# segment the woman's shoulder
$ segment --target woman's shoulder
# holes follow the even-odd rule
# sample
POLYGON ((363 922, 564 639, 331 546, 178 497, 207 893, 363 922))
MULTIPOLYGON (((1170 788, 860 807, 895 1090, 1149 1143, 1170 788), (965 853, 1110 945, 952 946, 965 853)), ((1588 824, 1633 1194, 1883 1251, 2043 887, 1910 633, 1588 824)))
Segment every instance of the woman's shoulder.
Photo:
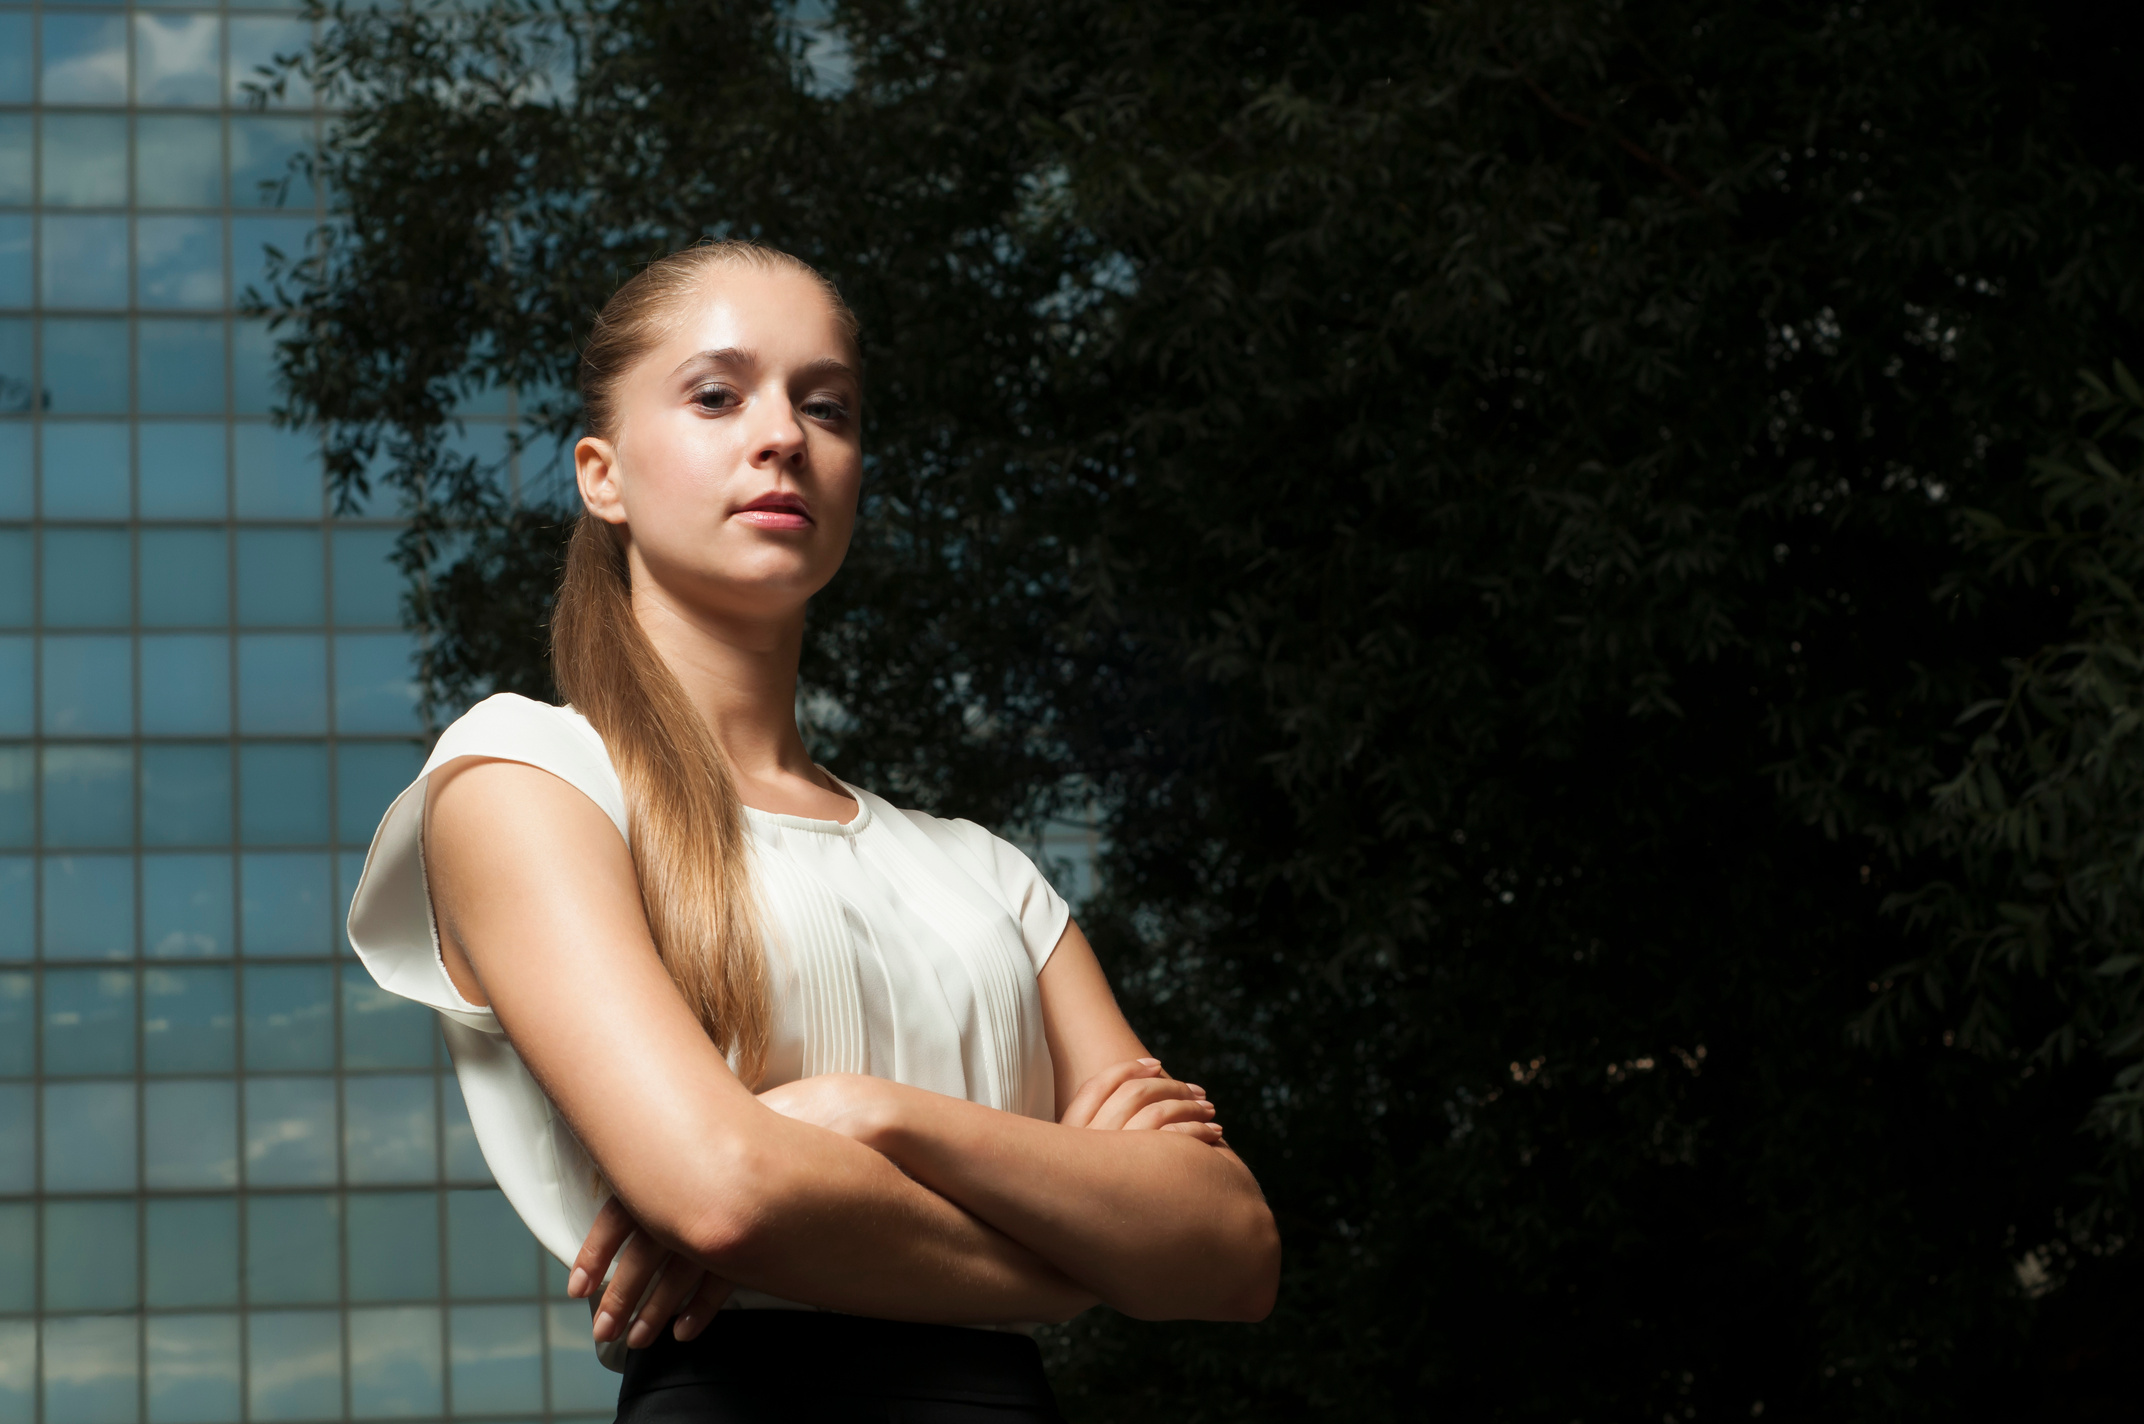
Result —
POLYGON ((467 710, 443 731, 424 767, 425 775, 462 756, 523 762, 561 778, 595 801, 623 831, 627 822, 623 786, 601 738, 584 717, 570 707, 552 705, 508 692, 490 696, 467 710))

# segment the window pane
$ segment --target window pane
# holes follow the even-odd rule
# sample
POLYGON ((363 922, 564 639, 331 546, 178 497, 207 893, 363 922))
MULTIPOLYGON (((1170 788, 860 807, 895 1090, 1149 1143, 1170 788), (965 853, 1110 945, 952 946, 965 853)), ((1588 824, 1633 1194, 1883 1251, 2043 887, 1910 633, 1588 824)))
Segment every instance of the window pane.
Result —
POLYGON ((205 1315, 153 1318, 147 1322, 148 1401, 151 1424, 216 1424, 239 1417, 239 1323, 236 1315, 205 1315))
POLYGON ((124 959, 133 957, 133 858, 126 856, 50 856, 43 860, 45 910, 43 932, 45 958, 55 960, 124 959))
POLYGON ((135 1085, 130 1082, 49 1083, 43 1087, 43 1170, 45 1190, 54 1192, 131 1191, 136 1187, 135 1154, 135 1085))
POLYGON ((0 530, 0 624, 19 627, 28 626, 33 620, 35 562, 31 551, 30 532, 26 530, 0 530))
MULTIPOLYGON (((43 640, 43 724, 47 735, 124 735, 132 729, 132 641, 123 635, 113 636, 49 636, 43 640)), ((48 751, 48 775, 54 771, 48 751)), ((47 786, 48 803, 53 791, 47 786)))
POLYGON ((235 1304, 238 1299, 237 1199, 225 1198, 154 1200, 147 1202, 147 1260, 146 1301, 152 1308, 235 1304))
POLYGON ((359 1068, 430 1068, 436 1029, 432 1010, 380 988, 360 965, 345 965, 342 970, 342 1034, 344 1066, 359 1068))
POLYGON ((26 636, 0 636, 0 735, 15 737, 31 735, 35 725, 34 688, 34 641, 26 636))
MULTIPOLYGON (((218 967, 148 969, 143 975, 143 1047, 146 1070, 151 1073, 227 1073, 235 1067, 232 970, 218 967)), ((227 1116, 235 1123, 235 1110, 227 1116)))
POLYGON ((134 975, 128 970, 53 970, 44 975, 44 1072, 55 1075, 124 1074, 134 1071, 134 975))
POLYGON ((248 1078, 245 1089, 246 1141, 245 1170, 249 1186, 329 1185, 335 1180, 336 1105, 333 1081, 326 1079, 290 1079, 248 1078))
POLYGON ((338 1299, 339 1202, 331 1194, 293 1196, 254 1196, 246 1202, 247 1257, 246 1274, 248 1297, 255 1303, 280 1304, 330 1303, 338 1299))
POLYGON ((42 167, 43 203, 56 206, 122 206, 126 199, 127 118, 118 114, 70 115, 47 113, 42 122, 42 167))
POLYGON ((47 745, 43 750, 44 835, 47 846, 83 847, 128 845, 133 839, 133 754, 129 747, 47 745))
POLYGON ((25 214, 0 214, 0 307, 25 308, 33 305, 31 221, 25 214))
POLYGON ((312 101, 311 87, 302 76, 276 63, 278 56, 302 56, 310 47, 311 31, 308 22, 297 18, 248 18, 229 22, 229 102, 235 109, 250 106, 255 93, 270 93, 272 106, 306 106, 312 101), (280 80, 280 93, 274 93, 280 80))
POLYGON ((16 1194, 27 1193, 33 1189, 35 1164, 33 1087, 26 1084, 0 1084, 0 1191, 16 1194))
POLYGON ((215 106, 220 86, 219 23, 212 15, 135 16, 135 84, 137 103, 156 106, 215 106))
POLYGON ((135 180, 137 200, 142 207, 216 207, 222 203, 221 122, 213 116, 141 116, 136 117, 135 140, 136 159, 135 180))
POLYGON ((337 529, 332 536, 334 620, 338 626, 401 626, 400 603, 408 581, 391 560, 399 532, 391 529, 337 529))
POLYGON ((257 1071, 287 1071, 334 1067, 333 996, 331 972, 327 967, 261 966, 245 971, 243 1031, 247 1068, 257 1071))
MULTIPOLYGON (((27 422, 19 421, 0 421, 0 519, 28 519, 33 514, 32 481, 32 428, 27 422)), ((17 321, 0 323, 0 331, 23 328, 27 323, 17 321)), ((0 391, 0 409, 7 409, 8 403, 4 391, 0 391)), ((6 606, 6 595, 0 593, 0 606, 6 606)), ((0 385, 4 385, 6 373, 0 370, 0 385)))
POLYGON ((325 621, 324 552, 321 534, 316 530, 245 530, 238 533, 238 618, 242 626, 317 626, 325 621))
POLYGON ((329 1311, 255 1313, 248 1316, 248 1395, 250 1418, 256 1421, 328 1420, 342 1417, 340 1315, 329 1311))
MULTIPOLYGON (((32 838, 31 792, 34 782, 32 749, 25 747, 0 747, 0 846, 28 846, 32 838)), ((6 931, 0 931, 0 943, 5 943, 6 931)))
POLYGON ((333 951, 334 931, 328 856, 316 854, 250 854, 242 857, 243 900, 242 919, 245 953, 254 956, 330 955, 333 951))
MULTIPOLYGON (((144 844, 162 846, 227 844, 232 839, 230 753, 225 746, 150 746, 142 750, 142 837, 144 844)), ((160 725, 177 730, 180 719, 174 718, 160 725)), ((205 717, 196 725, 211 726, 213 720, 205 717)))
POLYGON ((422 767, 423 749, 414 743, 343 743, 337 747, 338 840, 344 844, 367 845, 389 805, 416 777, 422 767))
MULTIPOLYGON (((0 113, 0 202, 26 204, 31 201, 33 191, 32 116, 26 113, 0 113)), ((8 62, 0 56, 0 65, 8 62)))
POLYGON ((47 13, 42 29, 41 100, 46 103, 125 104, 127 96, 126 36, 123 17, 115 15, 64 15, 47 13))
POLYGON ((454 1297, 532 1296, 538 1293, 538 1246, 502 1193, 495 1190, 458 1190, 449 1193, 449 1287, 454 1297))
POLYGON ((318 844, 328 840, 326 748, 322 744, 244 745, 239 753, 242 789, 241 826, 243 840, 250 844, 318 844))
POLYGON ((537 1306, 493 1305, 453 1307, 450 1316, 452 1390, 457 1412, 539 1411, 542 1407, 541 1350, 541 1322, 537 1306))
POLYGON ((326 640, 319 635, 253 635, 239 638, 239 721, 243 731, 262 733, 297 733, 326 731, 327 711, 326 640))
POLYGON ((153 309, 216 309, 224 304, 222 232, 219 220, 199 217, 141 217, 136 223, 137 291, 140 306, 153 309))
POLYGON ((232 1188, 238 1184, 236 1083, 231 1080, 151 1082, 144 1086, 145 1183, 153 1189, 232 1188))
POLYGON ((140 327, 139 373, 140 379, 139 401, 142 412, 158 414, 195 413, 220 414, 225 409, 226 399, 224 324, 221 320, 144 320, 140 327))
POLYGON ((590 1315, 585 1303, 577 1301, 545 1307, 552 1405, 554 1411, 583 1410, 593 1412, 616 1409, 620 1377, 607 1369, 596 1356, 592 1341, 590 1315))
POLYGON ((129 1201, 53 1202, 45 1204, 44 1298, 47 1311, 126 1309, 138 1305, 135 1203, 129 1201))
POLYGON ((143 519, 222 519, 226 512, 226 434, 222 423, 197 422, 144 422, 140 427, 140 471, 139 508, 143 519))
POLYGON ((141 639, 141 661, 143 684, 142 731, 151 735, 226 734, 231 728, 229 641, 221 635, 176 635, 141 639))
POLYGON ((316 440, 303 431, 285 430, 258 424, 239 425, 235 437, 235 477, 237 513, 240 518, 289 518, 318 519, 323 513, 323 477, 316 440))
POLYGON ((230 119, 231 204, 237 208, 310 208, 314 202, 311 182, 301 170, 294 169, 293 162, 312 148, 312 124, 310 119, 242 116, 230 119))
POLYGON ((345 1168, 349 1182, 385 1184, 425 1182, 437 1177, 433 1078, 426 1076, 345 1079, 345 1168))
POLYGON ((42 219, 42 268, 40 276, 40 300, 47 307, 122 310, 128 305, 127 220, 124 216, 52 216, 42 219))
POLYGON ((352 1310, 349 1317, 352 1413, 357 1417, 434 1415, 442 1410, 441 1318, 437 1307, 352 1310))
POLYGON ((46 519, 126 519, 130 514, 128 427, 119 423, 46 422, 42 432, 42 513, 46 519))
POLYGON ((438 1199, 433 1192, 367 1193, 353 1193, 347 1198, 349 1289, 352 1300, 436 1299, 440 1293, 438 1199))
MULTIPOLYGON (((233 881, 231 857, 224 855, 151 855, 143 858, 144 938, 149 956, 167 959, 228 956, 233 952, 233 881)), ((228 988, 223 992, 226 1009, 230 1001, 228 988)))
POLYGON ((420 686, 416 679, 416 643, 414 635, 405 633, 341 635, 335 639, 336 717, 338 731, 369 733, 417 733, 422 726, 418 711, 420 686))
POLYGON ((274 295, 270 266, 279 265, 285 286, 289 285, 289 266, 306 255, 308 237, 316 225, 312 217, 237 217, 232 220, 233 290, 242 295, 252 288, 263 302, 272 302, 274 295))
POLYGON ((0 961, 25 961, 33 957, 34 901, 31 858, 24 856, 0 856, 0 961))
POLYGON ((28 1077, 34 1072, 35 1025, 35 979, 28 972, 0 972, 0 1077, 28 1077))
POLYGON ((143 529, 140 538, 141 621, 148 626, 225 626, 228 621, 228 544, 225 532, 219 529, 143 529))
POLYGON ((43 619, 46 627, 128 626, 131 595, 128 536, 124 531, 54 529, 43 532, 43 619))
POLYGON ((277 338, 264 320, 238 320, 233 325, 233 409, 236 414, 262 416, 270 414, 276 406, 281 390, 275 351, 277 338))
MULTIPOLYGON (((30 17, 26 12, 0 14, 0 103, 28 104, 32 96, 32 45, 30 17)), ((0 200, 11 201, 16 199, 0 197, 0 200)))
POLYGON ((138 1417, 138 1319, 131 1317, 85 1317, 45 1320, 43 1327, 44 1418, 75 1424, 134 1424, 138 1417))
POLYGON ((42 391, 49 410, 67 414, 114 414, 126 412, 129 397, 128 328, 124 319, 52 319, 43 322, 42 391))
POLYGON ((0 1321, 0 1419, 10 1424, 29 1424, 34 1415, 37 1360, 37 1325, 32 1320, 0 1321))
MULTIPOLYGON (((29 1312, 35 1308, 35 1262, 37 1211, 34 1202, 0 1204, 0 1312, 29 1312)), ((0 1408, 0 1417, 5 1417, 4 1408, 0 1408)))

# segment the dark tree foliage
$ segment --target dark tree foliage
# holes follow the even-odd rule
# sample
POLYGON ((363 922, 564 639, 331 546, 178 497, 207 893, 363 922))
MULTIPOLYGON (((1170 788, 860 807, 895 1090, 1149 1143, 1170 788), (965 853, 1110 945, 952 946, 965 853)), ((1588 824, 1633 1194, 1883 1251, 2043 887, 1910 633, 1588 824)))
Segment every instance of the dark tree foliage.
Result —
POLYGON ((1049 1340, 1067 1407, 1091 1420, 2111 1417, 2138 1387, 2135 1163, 2144 1147, 2143 493, 2134 384, 2077 386, 2137 348, 2144 296, 2144 188, 2128 161, 2120 34, 2047 6, 1460 1, 1442 6, 852 0, 824 27, 759 3, 603 0, 567 13, 501 0, 486 9, 334 10, 314 64, 347 116, 324 161, 340 206, 331 241, 289 276, 291 417, 319 425, 350 496, 407 500, 412 611, 441 708, 496 686, 544 694, 541 630, 562 515, 451 452, 457 404, 493 383, 520 388, 536 444, 572 434, 575 336, 634 264, 709 232, 755 234, 824 265, 864 320, 872 462, 858 549, 812 621, 813 731, 846 775, 921 804, 1006 823, 1090 797, 1107 818, 1106 890, 1083 914, 1149 1041, 1211 1088, 1282 1219, 1289 1256, 1281 1307, 1263 1327, 1155 1326, 1094 1313, 1049 1340))

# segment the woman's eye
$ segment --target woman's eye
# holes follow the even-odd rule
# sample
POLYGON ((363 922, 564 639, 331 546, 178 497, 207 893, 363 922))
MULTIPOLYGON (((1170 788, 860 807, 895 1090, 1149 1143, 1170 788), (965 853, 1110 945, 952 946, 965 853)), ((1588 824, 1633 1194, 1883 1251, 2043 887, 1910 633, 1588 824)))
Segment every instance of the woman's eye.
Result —
POLYGON ((693 403, 705 409, 726 409, 738 403, 738 398, 735 392, 725 387, 711 385, 694 390, 691 399, 693 403))
POLYGON ((808 401, 802 409, 813 418, 836 423, 846 418, 849 413, 845 404, 833 398, 821 397, 808 401))

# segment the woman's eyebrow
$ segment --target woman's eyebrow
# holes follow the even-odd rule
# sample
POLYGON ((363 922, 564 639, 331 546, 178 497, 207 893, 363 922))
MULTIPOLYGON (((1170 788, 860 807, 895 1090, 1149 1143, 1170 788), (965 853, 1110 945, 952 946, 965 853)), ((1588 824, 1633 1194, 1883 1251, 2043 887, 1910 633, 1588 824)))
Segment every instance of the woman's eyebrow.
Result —
POLYGON ((703 364, 732 366, 756 364, 757 354, 745 348, 727 347, 697 352, 681 361, 672 373, 676 374, 696 365, 703 364))

